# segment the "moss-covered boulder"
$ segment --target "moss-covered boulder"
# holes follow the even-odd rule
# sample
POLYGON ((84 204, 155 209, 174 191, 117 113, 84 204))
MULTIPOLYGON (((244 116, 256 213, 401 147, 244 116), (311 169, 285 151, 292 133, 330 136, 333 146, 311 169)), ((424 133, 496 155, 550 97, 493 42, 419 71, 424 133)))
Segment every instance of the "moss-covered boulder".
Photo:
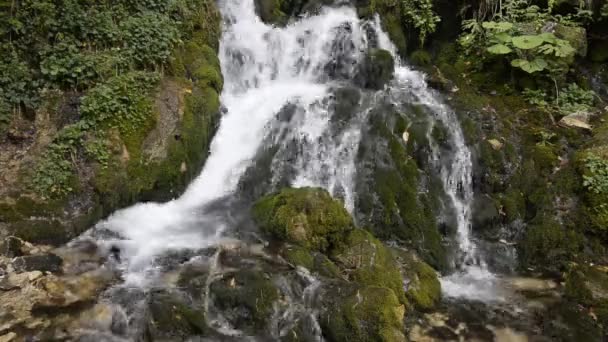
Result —
POLYGON ((442 298, 441 293, 441 285, 438 278, 437 272, 430 266, 421 260, 413 253, 409 251, 401 249, 393 248, 392 252, 399 267, 403 278, 407 284, 405 293, 408 300, 417 309, 421 311, 429 311, 437 307, 442 298))
POLYGON ((398 239, 416 250, 423 259, 437 269, 444 269, 447 264, 445 247, 442 242, 442 238, 437 220, 441 209, 440 201, 444 194, 442 182, 425 169, 430 151, 427 133, 429 116, 424 107, 414 106, 405 109, 405 113, 399 113, 389 106, 385 106, 373 111, 368 117, 368 128, 364 133, 357 157, 357 221, 370 229, 373 234, 382 240, 398 239), (403 140, 404 131, 409 134, 407 143, 403 140))
POLYGON ((236 272, 223 274, 221 278, 212 282, 210 286, 210 299, 213 304, 222 314, 227 321, 236 329, 253 332, 265 329, 273 313, 273 303, 279 299, 279 292, 270 278, 263 271, 252 269, 243 269, 236 272))
POLYGON ((369 341, 398 342, 405 341, 404 332, 404 318, 405 306, 401 304, 393 291, 387 288, 371 286, 364 287, 350 286, 337 286, 326 290, 324 298, 325 308, 320 316, 320 322, 324 335, 328 341, 369 341))
POLYGON ((309 250, 303 247, 297 246, 286 246, 282 249, 281 254, 285 259, 286 261, 295 266, 303 267, 316 274, 330 278, 336 278, 341 276, 341 271, 337 265, 325 255, 321 253, 309 250))
POLYGON ((160 291, 151 293, 149 301, 150 316, 147 327, 149 336, 154 340, 185 340, 194 336, 203 336, 208 329, 206 324, 204 311, 202 307, 198 307, 183 296, 177 293, 172 293, 164 291, 160 291))
POLYGON ((353 229, 354 225, 351 216, 340 202, 332 198, 327 191, 317 188, 301 188, 297 189, 287 188, 278 193, 266 196, 257 201, 253 208, 253 216, 263 233, 273 239, 294 244, 310 249, 320 251, 326 251, 341 244, 344 233, 353 229))
POLYGON ((373 286, 391 289, 401 303, 407 303, 403 289, 404 285, 402 276, 390 250, 385 246, 368 231, 362 229, 358 229, 351 232, 345 236, 344 245, 340 250, 335 251, 332 257, 348 275, 351 280, 359 284, 366 286, 373 286))
POLYGON ((359 66, 355 78, 355 83, 364 88, 377 90, 381 89, 393 78, 394 72, 394 60, 389 51, 381 49, 370 49, 366 54, 359 66))

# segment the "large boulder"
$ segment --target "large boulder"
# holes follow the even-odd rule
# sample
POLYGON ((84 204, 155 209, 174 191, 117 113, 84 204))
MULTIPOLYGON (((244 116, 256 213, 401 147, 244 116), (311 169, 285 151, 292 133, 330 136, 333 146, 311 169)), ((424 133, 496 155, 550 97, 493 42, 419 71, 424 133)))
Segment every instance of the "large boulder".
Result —
POLYGON ((332 258, 342 267, 352 280, 362 285, 382 287, 391 289, 401 303, 407 303, 403 290, 403 279, 396 263, 390 250, 386 247, 370 233, 362 229, 356 229, 345 236, 344 246, 341 250, 334 252, 332 258))
POLYGON ((398 342, 405 341, 403 320, 404 318, 405 306, 401 304, 393 291, 387 288, 371 286, 366 287, 346 286, 337 286, 326 289, 324 296, 325 307, 320 316, 320 322, 324 335, 328 341, 369 341, 398 342))
POLYGON ((273 313, 273 305, 279 298, 279 292, 268 276, 263 272, 259 270, 249 269, 245 269, 232 273, 228 273, 223 275, 218 279, 212 282, 210 286, 210 297, 213 304, 230 324, 235 329, 252 332, 264 330, 269 322, 273 313))
POLYGON ((285 189, 277 193, 262 198, 253 206, 253 216, 263 233, 273 239, 298 245, 310 249, 321 251, 325 251, 340 244, 344 233, 353 229, 354 225, 351 216, 340 202, 332 198, 327 191, 317 188, 300 188, 298 189, 285 189))

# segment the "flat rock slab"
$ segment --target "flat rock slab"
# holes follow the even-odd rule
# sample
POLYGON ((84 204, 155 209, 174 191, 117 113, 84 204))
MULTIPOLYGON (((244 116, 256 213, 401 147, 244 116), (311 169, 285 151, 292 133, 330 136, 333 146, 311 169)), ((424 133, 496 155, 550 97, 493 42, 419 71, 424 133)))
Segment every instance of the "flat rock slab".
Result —
POLYGON ((53 253, 39 255, 25 256, 15 258, 12 264, 15 271, 19 273, 24 272, 38 271, 45 272, 60 273, 62 269, 63 260, 58 256, 53 253))

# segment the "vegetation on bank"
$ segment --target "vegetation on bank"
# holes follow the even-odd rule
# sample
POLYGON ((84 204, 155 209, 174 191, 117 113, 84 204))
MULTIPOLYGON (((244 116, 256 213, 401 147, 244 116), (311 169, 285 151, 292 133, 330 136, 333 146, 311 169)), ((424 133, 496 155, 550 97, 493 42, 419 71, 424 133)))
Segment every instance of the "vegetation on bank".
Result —
MULTIPOLYGON (((69 228, 62 236, 99 218, 102 213, 144 197, 161 198, 180 190, 197 171, 205 157, 205 146, 210 142, 219 108, 219 95, 223 84, 217 52, 220 30, 220 17, 214 3, 208 0, 91 1, 87 0, 52 0, 40 1, 21 0, 0 3, 0 17, 0 52, 4 57, 0 63, 0 127, 1 141, 16 150, 30 147, 16 177, 10 179, 11 184, 3 184, 14 190, 16 198, 2 204, 0 213, 14 233, 26 233, 21 227, 28 226, 28 215, 16 205, 23 196, 32 197, 40 213, 52 207, 65 208, 73 196, 91 206, 75 213, 49 211, 58 224, 69 228)), ((23 238, 36 240, 37 234, 30 232, 23 238)))

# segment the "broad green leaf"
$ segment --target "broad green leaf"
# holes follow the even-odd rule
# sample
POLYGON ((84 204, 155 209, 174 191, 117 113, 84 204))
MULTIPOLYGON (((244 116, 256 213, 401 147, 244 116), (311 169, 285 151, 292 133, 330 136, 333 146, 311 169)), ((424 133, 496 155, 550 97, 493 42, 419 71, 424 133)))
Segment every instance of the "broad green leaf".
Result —
POLYGON ((554 43, 556 39, 557 39, 553 33, 547 32, 545 32, 540 34, 539 33, 538 37, 542 38, 544 42, 550 43, 554 43))
POLYGON ((496 34, 492 37, 494 38, 501 42, 506 43, 510 43, 512 40, 512 36, 505 32, 501 32, 496 34))
POLYGON ((539 58, 535 58, 534 60, 530 61, 523 59, 516 59, 511 62, 511 66, 519 68, 530 74, 536 72, 544 70, 548 65, 545 59, 539 58))
POLYGON ((506 54, 508 54, 512 52, 512 49, 507 46, 503 44, 496 44, 487 48, 487 51, 493 54, 501 55, 506 54))
POLYGON ((521 36, 513 37, 512 42, 515 47, 519 49, 525 50, 532 49, 538 47, 543 44, 544 40, 543 38, 537 35, 523 35, 521 36))

